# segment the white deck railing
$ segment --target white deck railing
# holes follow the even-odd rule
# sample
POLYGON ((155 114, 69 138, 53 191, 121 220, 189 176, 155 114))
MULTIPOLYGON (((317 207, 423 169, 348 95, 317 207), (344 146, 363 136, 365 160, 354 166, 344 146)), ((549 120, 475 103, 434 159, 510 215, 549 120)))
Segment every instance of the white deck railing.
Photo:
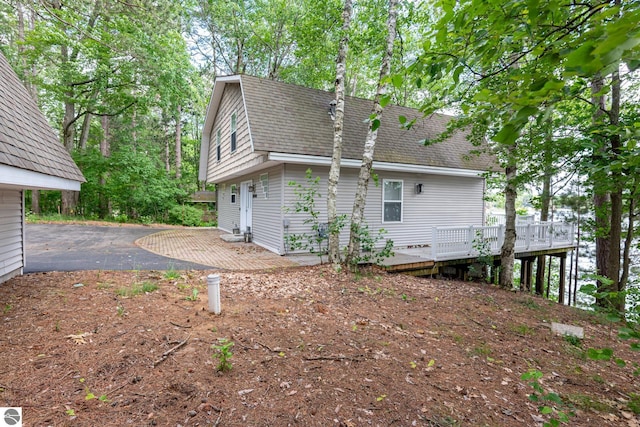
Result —
MULTIPOLYGON (((432 236, 432 258, 436 261, 475 257, 485 254, 499 255, 504 239, 505 225, 499 225, 495 226, 439 227, 433 227, 432 236)), ((570 247, 574 245, 574 225, 566 223, 547 222, 545 223, 531 223, 516 226, 516 236, 515 253, 546 249, 570 247)))

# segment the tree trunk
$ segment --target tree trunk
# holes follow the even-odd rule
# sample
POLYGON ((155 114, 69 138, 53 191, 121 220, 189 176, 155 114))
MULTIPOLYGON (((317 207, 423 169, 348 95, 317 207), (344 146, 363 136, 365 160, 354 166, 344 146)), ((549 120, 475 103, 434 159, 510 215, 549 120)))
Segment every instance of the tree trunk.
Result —
MULTIPOLYGON (((620 260, 621 250, 622 228, 623 194, 623 177, 622 172, 617 168, 611 168, 611 180, 613 187, 610 194, 611 204, 610 248, 608 262, 609 279, 612 280, 611 289, 617 293, 612 299, 613 307, 620 312, 625 312, 625 296, 623 292, 625 289, 624 283, 620 282, 620 270, 621 264, 620 260)), ((611 100, 611 107, 609 113, 609 120, 612 128, 616 129, 616 132, 609 137, 611 152, 611 159, 612 163, 617 163, 621 155, 621 137, 617 130, 619 124, 620 106, 620 82, 619 71, 614 71, 612 75, 611 100)))
POLYGON ((631 262, 630 257, 630 253, 634 238, 634 232, 636 217, 637 217, 636 206, 639 195, 639 186, 636 178, 633 185, 629 200, 628 217, 628 225, 625 240, 622 260, 622 271, 620 279, 620 286, 623 290, 626 288, 628 281, 631 262))
POLYGON ((352 7, 351 0, 345 0, 343 12, 342 16, 343 20, 342 33, 337 60, 337 68, 335 84, 336 99, 334 123, 334 136, 332 161, 330 169, 328 181, 327 204, 328 228, 328 261, 337 269, 341 263, 340 250, 340 229, 337 212, 337 198, 342 150, 342 138, 344 118, 344 100, 346 65, 346 57, 348 49, 348 43, 349 39, 348 34, 350 23, 352 7))
POLYGON ((176 179, 181 180, 182 157, 181 134, 182 133, 181 122, 181 114, 182 110, 180 105, 178 105, 177 108, 176 124, 175 145, 175 155, 176 179))
POLYGON ((170 140, 168 130, 166 124, 163 128, 163 138, 165 142, 165 170, 167 174, 168 176, 170 172, 170 140))
MULTIPOLYGON (((74 123, 76 118, 75 115, 75 104, 72 100, 74 94, 70 88, 69 91, 65 93, 67 99, 64 104, 65 110, 62 125, 62 134, 63 144, 69 153, 72 153, 74 148, 75 130, 74 123)), ((61 215, 70 215, 74 214, 76 209, 79 195, 77 191, 63 190, 61 196, 61 215)), ((61 48, 62 60, 64 62, 68 62, 69 58, 68 49, 64 44, 61 48)))
MULTIPOLYGON (((99 208, 101 217, 104 218, 110 217, 112 212, 112 208, 110 200, 105 189, 107 181, 109 177, 109 171, 106 171, 101 174, 99 183, 101 188, 99 203, 99 208)), ((108 116, 104 115, 101 118, 101 125, 103 133, 100 143, 100 152, 104 159, 110 157, 110 121, 108 116)))
MULTIPOLYGON (((505 198, 505 234, 500 257, 501 266, 499 278, 499 286, 506 288, 513 288, 513 273, 515 258, 515 253, 516 227, 515 229, 516 218, 515 203, 517 195, 516 183, 515 182, 517 175, 517 168, 514 164, 506 167, 505 173, 506 177, 505 198)), ((515 144, 509 148, 509 157, 515 162, 513 158, 515 153, 516 148, 515 144)))
MULTIPOLYGON (((551 150, 552 136, 549 129, 546 136, 543 157, 544 155, 544 164, 543 187, 541 197, 541 222, 545 222, 549 220, 549 213, 551 198, 551 183, 552 173, 551 168, 553 159, 551 150)), ((546 255, 540 255, 537 259, 537 265, 535 291, 536 294, 542 296, 544 291, 544 274, 546 266, 546 255)))
POLYGON ((363 158, 360 170, 351 219, 350 236, 347 253, 347 264, 355 267, 360 253, 360 236, 362 229, 363 218, 372 166, 378 127, 382 116, 382 108, 380 101, 387 91, 387 78, 390 74, 391 62, 396 32, 396 9, 398 0, 389 0, 389 14, 387 24, 387 35, 386 48, 383 55, 377 91, 374 101, 371 115, 373 119, 369 121, 368 131, 364 149, 363 158))
MULTIPOLYGON (((21 57, 24 74, 24 78, 23 82, 33 100, 37 102, 38 101, 37 90, 31 79, 35 76, 36 71, 34 63, 32 66, 30 71, 26 71, 29 67, 25 52, 26 48, 24 43, 25 39, 25 25, 24 6, 22 2, 18 1, 16 5, 18 16, 18 51, 21 57)), ((37 215, 41 214, 40 203, 40 191, 36 189, 31 191, 31 212, 37 215)), ((35 26, 35 12, 30 8, 30 16, 29 25, 31 30, 33 30, 35 26)))
POLYGON ((79 146, 82 152, 86 151, 86 148, 88 140, 91 122, 92 117, 91 113, 87 112, 84 117, 80 135, 79 146))
MULTIPOLYGON (((596 173, 592 175, 593 195, 593 201, 595 214, 596 272, 599 276, 610 277, 609 262, 611 249, 610 230, 611 223, 610 208, 609 177, 604 173, 596 173)), ((605 97, 601 94, 604 84, 602 76, 598 75, 591 80, 592 103, 595 108, 593 119, 594 127, 602 126, 605 113, 605 97)), ((607 141, 597 133, 593 133, 595 148, 592 157, 595 164, 602 163, 607 155, 607 141)), ((598 292, 606 292, 610 290, 606 283, 601 280, 596 281, 598 292)), ((603 307, 608 306, 608 298, 596 297, 596 305, 603 307)))
POLYGON ((137 110, 136 106, 133 107, 132 118, 132 133, 133 151, 136 152, 137 148, 137 110))

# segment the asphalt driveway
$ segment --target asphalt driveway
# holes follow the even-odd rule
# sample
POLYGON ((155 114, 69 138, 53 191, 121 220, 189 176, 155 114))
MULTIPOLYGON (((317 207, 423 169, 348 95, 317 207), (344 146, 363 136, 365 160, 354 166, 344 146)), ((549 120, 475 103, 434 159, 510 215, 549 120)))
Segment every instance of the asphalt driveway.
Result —
POLYGON ((142 226, 129 226, 123 227, 64 224, 26 224, 26 260, 25 273, 53 271, 104 270, 167 270, 171 269, 182 270, 189 269, 206 270, 214 267, 158 255, 136 246, 134 242, 139 238, 159 232, 159 229, 142 226))

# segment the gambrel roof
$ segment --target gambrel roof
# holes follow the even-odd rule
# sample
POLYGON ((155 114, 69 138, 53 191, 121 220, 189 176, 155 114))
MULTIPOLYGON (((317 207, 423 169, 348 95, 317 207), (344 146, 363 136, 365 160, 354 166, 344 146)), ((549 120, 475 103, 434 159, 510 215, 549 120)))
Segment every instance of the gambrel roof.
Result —
POLYGON ((9 64, 6 58, 0 52, 0 183, 24 188, 79 189, 80 183, 85 181, 83 175, 30 95, 9 64))
MULTIPOLYGON (((281 153, 331 158, 333 143, 333 121, 328 113, 330 102, 335 99, 335 93, 244 75, 220 77, 216 80, 202 135, 210 135, 225 84, 240 84, 250 130, 254 152, 281 153)), ((444 131, 452 117, 436 113, 426 117, 418 110, 389 104, 384 110, 377 138, 374 161, 388 163, 463 170, 484 171, 496 169, 495 159, 488 153, 470 154, 479 150, 467 140, 464 132, 457 132, 443 142, 425 146, 421 141, 434 138, 444 131), (418 119, 409 131, 400 125, 399 116, 405 116, 407 120, 418 119)), ((343 134, 343 159, 361 160, 373 101, 346 96, 345 103, 345 118, 343 134)))

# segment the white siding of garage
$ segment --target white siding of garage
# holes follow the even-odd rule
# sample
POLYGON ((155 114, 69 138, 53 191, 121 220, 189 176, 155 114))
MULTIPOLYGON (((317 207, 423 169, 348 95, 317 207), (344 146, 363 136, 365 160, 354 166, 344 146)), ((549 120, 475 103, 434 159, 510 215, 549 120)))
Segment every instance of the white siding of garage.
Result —
POLYGON ((12 190, 0 189, 0 283, 5 281, 21 273, 24 266, 24 259, 23 204, 22 191, 18 190, 12 190))

